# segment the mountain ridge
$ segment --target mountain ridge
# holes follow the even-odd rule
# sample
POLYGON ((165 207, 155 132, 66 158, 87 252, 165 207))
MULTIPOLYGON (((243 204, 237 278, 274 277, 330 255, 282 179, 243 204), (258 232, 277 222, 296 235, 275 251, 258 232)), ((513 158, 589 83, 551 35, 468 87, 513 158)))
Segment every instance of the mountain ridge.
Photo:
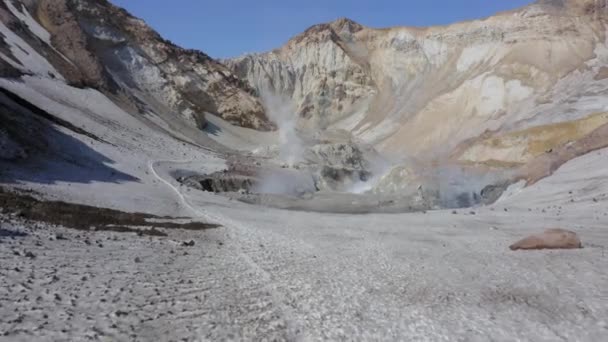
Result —
POLYGON ((289 40, 285 45, 269 52, 243 56, 224 61, 237 75, 259 91, 268 89, 293 100, 301 127, 316 129, 344 129, 351 132, 355 138, 374 145, 384 152, 400 158, 417 157, 451 159, 461 142, 481 136, 486 131, 503 132, 581 119, 606 109, 603 101, 596 100, 587 108, 589 102, 599 97, 606 85, 600 76, 602 67, 608 60, 606 55, 605 2, 570 0, 566 1, 539 1, 523 7, 485 18, 436 27, 393 27, 382 29, 369 28, 345 18, 314 26, 289 40))

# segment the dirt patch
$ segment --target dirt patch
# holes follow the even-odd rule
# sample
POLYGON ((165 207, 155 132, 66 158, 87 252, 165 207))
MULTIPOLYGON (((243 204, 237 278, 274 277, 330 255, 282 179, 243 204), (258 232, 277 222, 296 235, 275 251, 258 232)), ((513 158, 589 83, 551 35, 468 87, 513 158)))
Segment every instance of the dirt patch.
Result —
POLYGON ((601 80, 608 78, 608 67, 603 66, 599 69, 598 73, 594 76, 594 80, 598 81, 601 80))
POLYGON ((555 149, 536 158, 532 161, 524 166, 519 172, 519 179, 525 179, 528 185, 531 185, 546 177, 550 176, 557 169, 570 160, 588 153, 604 148, 608 147, 608 124, 605 124, 592 132, 588 135, 581 139, 568 144, 563 145, 555 149))
POLYGON ((8 191, 0 187, 0 212, 16 214, 21 218, 36 221, 40 221, 79 230, 95 230, 134 233, 141 235, 160 236, 168 235, 156 228, 196 230, 203 230, 220 227, 220 225, 201 222, 178 223, 174 222, 164 222, 175 218, 162 217, 141 213, 129 213, 116 210, 63 202, 59 201, 42 201, 26 194, 8 191), (152 227, 149 229, 140 229, 136 227, 152 227), (150 222, 150 220, 163 220, 156 222, 150 222))
POLYGON ((500 166, 500 164, 505 167, 523 165, 548 152, 557 149, 562 146, 582 139, 600 127, 608 123, 608 113, 602 112, 592 114, 581 119, 533 127, 519 131, 493 134, 484 134, 480 140, 467 141, 467 148, 459 147, 452 155, 462 162, 482 163, 491 166, 500 166))

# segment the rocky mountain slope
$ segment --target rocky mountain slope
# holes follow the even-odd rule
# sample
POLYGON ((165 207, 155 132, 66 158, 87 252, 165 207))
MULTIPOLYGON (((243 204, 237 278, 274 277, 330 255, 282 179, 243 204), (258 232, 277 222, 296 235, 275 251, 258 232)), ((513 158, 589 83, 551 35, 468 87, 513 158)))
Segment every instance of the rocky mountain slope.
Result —
POLYGON ((191 127, 205 127, 205 113, 216 114, 236 125, 263 130, 273 129, 273 125, 265 118, 263 108, 249 87, 238 79, 224 66, 201 52, 183 49, 164 39, 142 21, 106 1, 82 0, 42 0, 10 1, 0 1, 0 13, 2 38, 1 45, 0 71, 2 77, 15 77, 25 74, 46 78, 61 79, 74 87, 90 87, 101 91, 132 111, 161 118, 166 124, 176 126, 180 121, 191 127))
POLYGON ((346 20, 313 27, 277 51, 226 62, 230 69, 200 53, 183 50, 163 40, 141 22, 103 0, 0 0, 0 341, 90 340, 197 341, 437 340, 606 341, 608 334, 608 233, 608 130, 605 103, 607 79, 603 1, 548 1, 483 20, 429 29, 395 28, 377 31, 346 20), (512 243, 556 227, 575 232, 584 248, 572 250, 511 251, 512 243), (262 114, 277 121, 278 131, 262 114))
MULTIPOLYGON (((265 131, 280 128, 285 116, 299 127, 281 135, 309 134, 305 141, 346 131, 352 140, 375 148, 398 166, 380 182, 395 190, 394 183, 410 183, 435 165, 453 164, 487 170, 509 170, 509 178, 541 179, 568 159, 604 146, 603 132, 608 104, 603 95, 608 89, 608 48, 606 44, 606 7, 604 2, 585 0, 539 1, 526 7, 484 19, 441 27, 372 29, 346 19, 313 26, 277 50, 218 62, 199 51, 184 50, 165 40, 143 22, 104 0, 41 0, 0 1, 1 37, 0 74, 14 80, 24 76, 61 82, 75 87, 96 89, 126 111, 149 121, 149 125, 205 146, 213 143, 201 138, 200 129, 207 124, 206 113, 215 114, 233 125, 265 131)), ((11 146, 15 140, 3 133, 2 141, 11 146)))
MULTIPOLYGON (((273 92, 293 99, 300 126, 318 129, 346 129, 360 140, 374 145, 381 151, 399 160, 407 158, 489 167, 518 168, 544 156, 545 152, 559 150, 584 138, 607 123, 605 94, 608 90, 608 47, 606 43, 607 10, 605 1, 579 0, 539 1, 521 9, 498 14, 489 18, 439 27, 418 28, 404 27, 373 29, 345 19, 312 27, 277 50, 239 57, 225 62, 239 76, 260 92, 273 92)), ((553 163, 561 165, 563 156, 555 155, 553 163)), ((594 149, 607 143, 602 143, 594 144, 594 149)), ((579 154, 591 150, 582 148, 579 154)))

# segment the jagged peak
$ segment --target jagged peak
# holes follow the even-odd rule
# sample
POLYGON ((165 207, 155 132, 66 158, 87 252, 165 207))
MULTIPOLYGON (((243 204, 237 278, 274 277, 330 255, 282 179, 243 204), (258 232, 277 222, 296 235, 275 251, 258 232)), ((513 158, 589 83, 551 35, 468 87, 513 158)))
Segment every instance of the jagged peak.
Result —
POLYGON ((343 17, 327 23, 317 24, 310 27, 300 34, 291 39, 290 42, 297 43, 309 39, 321 39, 324 37, 331 39, 332 36, 341 35, 345 33, 353 34, 364 29, 364 26, 348 18, 343 17))
POLYGON ((337 19, 330 23, 329 24, 335 31, 339 32, 345 30, 351 33, 355 33, 362 30, 364 27, 360 24, 348 18, 344 17, 337 19))

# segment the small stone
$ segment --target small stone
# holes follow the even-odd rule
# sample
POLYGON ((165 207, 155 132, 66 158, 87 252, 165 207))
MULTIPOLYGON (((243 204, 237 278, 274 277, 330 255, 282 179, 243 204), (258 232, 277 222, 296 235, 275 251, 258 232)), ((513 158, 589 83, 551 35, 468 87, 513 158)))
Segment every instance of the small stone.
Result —
POLYGON ((33 253, 29 251, 27 251, 24 256, 31 259, 35 259, 36 257, 37 256, 33 253))
POLYGON ((135 263, 141 263, 142 261, 140 257, 137 257, 134 259, 135 263))
POLYGON ((195 245, 195 241, 193 240, 191 240, 186 242, 187 241, 182 242, 182 246, 189 247, 193 247, 195 245))

